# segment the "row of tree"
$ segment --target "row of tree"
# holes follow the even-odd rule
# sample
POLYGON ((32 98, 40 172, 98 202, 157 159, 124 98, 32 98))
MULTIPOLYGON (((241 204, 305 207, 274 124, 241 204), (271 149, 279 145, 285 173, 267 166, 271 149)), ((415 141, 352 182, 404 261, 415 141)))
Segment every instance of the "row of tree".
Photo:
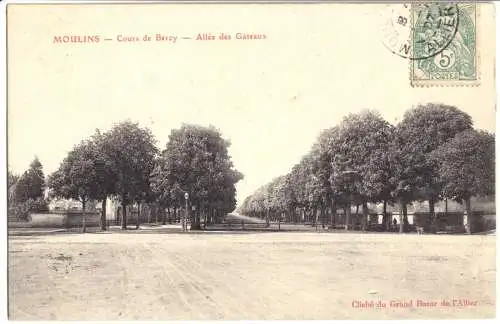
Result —
POLYGON ((267 219, 285 216, 287 220, 298 220, 303 217, 317 224, 319 217, 323 222, 330 217, 333 223, 338 209, 343 209, 346 217, 345 225, 347 230, 352 206, 361 206, 364 215, 362 227, 366 228, 366 222, 369 211, 367 203, 383 203, 384 224, 388 224, 387 204, 399 206, 403 219, 400 223, 400 232, 407 221, 407 206, 415 201, 428 201, 430 214, 434 215, 434 204, 443 199, 452 199, 464 204, 467 212, 471 216, 471 197, 494 194, 494 156, 495 146, 493 134, 473 129, 471 116, 452 106, 432 103, 418 106, 406 112, 402 121, 395 126, 388 123, 377 112, 369 110, 346 116, 340 124, 322 132, 310 151, 288 174, 276 178, 245 199, 239 211, 243 214, 267 219))
POLYGON ((135 204, 139 213, 141 204, 147 203, 156 206, 156 211, 163 214, 177 211, 184 207, 184 213, 191 218, 191 229, 200 229, 200 219, 205 216, 205 224, 233 210, 236 204, 236 193, 235 184, 244 176, 234 169, 228 152, 229 142, 223 139, 219 131, 213 127, 204 127, 196 125, 183 125, 180 129, 172 130, 166 148, 161 153, 149 128, 142 128, 136 123, 126 121, 116 125, 110 130, 104 133, 98 130, 89 138, 82 141, 69 152, 56 171, 49 176, 47 181, 50 197, 79 200, 82 204, 83 216, 83 230, 85 231, 85 213, 89 201, 102 201, 101 228, 106 230, 106 200, 111 197, 121 204, 122 228, 127 228, 127 206, 135 204))

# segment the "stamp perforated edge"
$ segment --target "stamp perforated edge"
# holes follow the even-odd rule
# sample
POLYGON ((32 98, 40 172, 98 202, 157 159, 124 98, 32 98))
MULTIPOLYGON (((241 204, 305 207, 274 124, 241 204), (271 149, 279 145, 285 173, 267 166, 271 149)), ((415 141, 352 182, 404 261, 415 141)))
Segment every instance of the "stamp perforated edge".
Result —
MULTIPOLYGON (((409 60, 409 75, 410 83, 412 87, 478 87, 481 83, 481 57, 480 53, 481 43, 481 38, 477 36, 480 35, 479 28, 481 8, 479 5, 483 3, 472 3, 475 7, 475 21, 476 43, 475 59, 476 61, 476 80, 421 80, 413 78, 413 60, 409 60)), ((414 24, 413 17, 413 11, 411 11, 410 20, 411 26, 415 25, 414 24)), ((410 34, 410 41, 413 45, 413 31, 410 34)), ((413 8, 414 3, 410 4, 413 8)), ((487 2, 488 5, 492 2, 487 2)))

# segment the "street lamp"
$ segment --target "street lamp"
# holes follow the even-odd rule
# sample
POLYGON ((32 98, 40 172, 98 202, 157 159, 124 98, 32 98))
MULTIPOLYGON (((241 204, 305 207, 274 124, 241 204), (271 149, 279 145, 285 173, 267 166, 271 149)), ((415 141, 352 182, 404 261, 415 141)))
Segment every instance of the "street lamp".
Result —
POLYGON ((185 192, 184 196, 185 200, 185 211, 184 220, 182 226, 183 227, 183 231, 187 231, 187 226, 188 208, 188 202, 189 196, 188 192, 185 192))

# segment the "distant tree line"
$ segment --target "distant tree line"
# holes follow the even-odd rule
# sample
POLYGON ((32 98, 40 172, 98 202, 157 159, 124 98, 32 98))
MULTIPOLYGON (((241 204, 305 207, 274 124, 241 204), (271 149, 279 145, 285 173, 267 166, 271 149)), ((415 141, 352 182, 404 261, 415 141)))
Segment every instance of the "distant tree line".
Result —
POLYGON ((403 219, 399 222, 401 233, 407 221, 407 206, 415 201, 428 201, 430 215, 434 215, 435 204, 442 199, 454 200, 464 204, 467 214, 471 215, 471 197, 494 194, 495 148, 494 135, 483 131, 473 129, 471 117, 457 108, 449 105, 429 103, 425 105, 420 105, 406 112, 402 121, 394 126, 387 122, 375 111, 367 110, 344 117, 340 124, 321 132, 309 153, 287 174, 276 178, 246 198, 239 210, 243 214, 269 220, 284 217, 286 221, 300 221, 304 218, 314 223, 335 222, 337 210, 343 208, 346 220, 345 225, 347 230, 352 206, 361 206, 363 215, 361 227, 367 229, 368 204, 383 204, 383 223, 389 226, 387 205, 399 206, 403 219))
MULTIPOLYGON (((172 131, 165 149, 161 153, 149 128, 142 128, 136 123, 126 121, 116 125, 107 132, 96 131, 93 135, 74 146, 61 163, 58 169, 48 177, 48 183, 50 197, 76 200, 81 202, 83 213, 83 231, 85 231, 85 212, 90 201, 102 201, 101 228, 106 231, 106 200, 112 197, 121 204, 122 209, 121 225, 123 229, 127 228, 127 206, 136 204, 140 213, 140 205, 146 203, 156 207, 156 212, 163 214, 180 211, 185 205, 185 193, 189 195, 187 213, 191 220, 191 229, 200 229, 200 218, 205 217, 205 223, 216 221, 236 207, 236 183, 243 178, 242 174, 235 170, 228 153, 229 141, 223 139, 220 132, 212 126, 184 125, 179 129, 172 131)), ((30 195, 33 189, 22 190, 23 194, 30 195)), ((136 225, 139 226, 140 214, 136 225)))

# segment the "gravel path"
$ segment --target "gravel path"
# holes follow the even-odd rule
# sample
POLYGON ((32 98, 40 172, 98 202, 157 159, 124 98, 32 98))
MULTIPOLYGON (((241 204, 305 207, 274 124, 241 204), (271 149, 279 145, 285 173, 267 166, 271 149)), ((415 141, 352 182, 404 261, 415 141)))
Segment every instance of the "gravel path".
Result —
POLYGON ((9 303, 10 319, 21 320, 214 320, 311 319, 478 318, 493 317, 495 313, 495 236, 456 236, 372 234, 300 233, 183 234, 137 234, 116 232, 108 234, 65 234, 34 236, 13 236, 9 238, 9 303), (417 300, 438 301, 469 300, 476 305, 416 307, 417 300), (357 302, 385 301, 387 308, 359 308, 357 302), (413 307, 388 307, 391 302, 412 301, 413 307))

